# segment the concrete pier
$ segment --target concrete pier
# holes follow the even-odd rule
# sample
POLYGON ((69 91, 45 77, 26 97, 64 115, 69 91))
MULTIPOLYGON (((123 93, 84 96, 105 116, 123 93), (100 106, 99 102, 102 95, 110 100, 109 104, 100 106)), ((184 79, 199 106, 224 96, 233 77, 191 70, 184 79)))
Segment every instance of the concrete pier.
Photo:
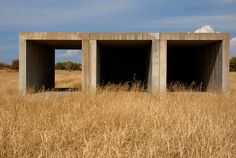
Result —
POLYGON ((55 61, 55 49, 82 49, 82 91, 95 91, 97 87, 110 83, 117 84, 135 81, 141 81, 147 91, 154 92, 165 92, 170 84, 177 82, 189 85, 193 82, 204 87, 203 91, 220 91, 224 92, 228 90, 229 60, 229 33, 87 33, 71 32, 67 33, 63 32, 20 32, 19 51, 20 66, 19 85, 20 93, 26 93, 30 91, 36 91, 42 88, 47 89, 54 88, 55 82, 55 73, 54 69, 55 61))

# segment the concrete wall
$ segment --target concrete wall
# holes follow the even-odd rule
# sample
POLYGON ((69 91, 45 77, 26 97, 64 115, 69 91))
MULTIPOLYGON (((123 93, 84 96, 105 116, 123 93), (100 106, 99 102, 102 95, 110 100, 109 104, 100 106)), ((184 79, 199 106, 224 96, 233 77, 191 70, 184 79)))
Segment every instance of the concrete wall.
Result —
POLYGON ((96 90, 97 84, 97 74, 100 72, 97 72, 97 41, 95 40, 90 40, 89 45, 90 43, 90 73, 89 71, 90 77, 90 84, 89 86, 90 90, 94 90, 92 91, 96 90))
POLYGON ((38 89, 43 88, 47 89, 55 87, 54 86, 54 81, 55 75, 54 71, 55 67, 55 54, 54 49, 49 48, 40 46, 31 42, 27 41, 26 48, 27 52, 26 57, 26 84, 27 88, 32 89, 38 89))
POLYGON ((20 89, 23 93, 27 91, 32 91, 44 89, 49 89, 54 87, 55 73, 54 74, 55 64, 55 54, 54 49, 49 48, 40 46, 32 42, 26 41, 24 42, 25 46, 23 47, 27 53, 21 53, 23 57, 20 58, 20 66, 25 68, 24 69, 20 68, 20 89))
POLYGON ((205 83, 209 78, 207 90, 211 91, 212 90, 227 91, 228 87, 229 63, 228 59, 229 43, 229 33, 82 33, 76 32, 62 33, 58 32, 54 33, 38 32, 32 33, 20 33, 19 49, 20 69, 20 74, 19 87, 21 92, 25 93, 32 88, 38 89, 43 85, 47 88, 54 87, 54 59, 55 61, 54 49, 58 46, 65 49, 74 48, 82 48, 82 90, 95 90, 101 82, 101 57, 102 49, 98 42, 99 41, 144 41, 146 40, 151 41, 150 49, 150 59, 147 58, 143 60, 147 63, 143 68, 147 73, 145 80, 147 80, 147 87, 148 91, 157 92, 165 92, 167 87, 167 43, 172 40, 191 41, 189 40, 202 41, 208 40, 217 41, 221 41, 220 44, 217 44, 203 48, 201 52, 206 52, 204 58, 202 70, 203 74, 208 74, 203 76, 209 76, 204 78, 205 83), (211 66, 207 65, 210 60, 211 66), (80 44, 76 41, 81 42, 80 44))
POLYGON ((89 40, 83 40, 82 43, 82 90, 85 91, 89 89, 90 83, 90 61, 89 63, 90 59, 90 53, 89 44, 89 40))
POLYGON ((208 46, 203 48, 203 54, 204 58, 203 62, 204 64, 203 71, 204 77, 203 75, 203 80, 206 84, 207 87, 206 88, 207 91, 220 91, 222 88, 223 83, 222 80, 223 79, 222 72, 222 68, 224 68, 220 65, 222 65, 222 42, 216 42, 212 44, 211 44, 208 46))

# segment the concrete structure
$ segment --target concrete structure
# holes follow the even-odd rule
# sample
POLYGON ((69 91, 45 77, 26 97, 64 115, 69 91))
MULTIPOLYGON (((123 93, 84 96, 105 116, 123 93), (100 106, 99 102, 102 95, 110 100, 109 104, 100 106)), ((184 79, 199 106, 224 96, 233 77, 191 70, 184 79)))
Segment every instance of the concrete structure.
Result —
POLYGON ((117 83, 128 82, 134 80, 140 80, 148 91, 157 92, 165 92, 169 84, 173 82, 180 82, 188 85, 193 81, 204 87, 203 91, 227 91, 229 86, 228 84, 229 66, 229 33, 77 33, 68 33, 56 32, 49 33, 43 32, 25 33, 20 33, 20 41, 19 45, 20 57, 20 79, 19 88, 22 93, 33 90, 37 90, 43 87, 47 89, 54 87, 54 80, 55 49, 82 49, 82 90, 95 90, 98 86, 110 83, 117 83))

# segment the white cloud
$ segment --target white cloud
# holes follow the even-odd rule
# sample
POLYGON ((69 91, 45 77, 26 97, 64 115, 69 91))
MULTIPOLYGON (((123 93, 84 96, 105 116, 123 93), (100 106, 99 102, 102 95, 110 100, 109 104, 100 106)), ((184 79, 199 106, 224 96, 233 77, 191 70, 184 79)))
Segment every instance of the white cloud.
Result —
POLYGON ((79 50, 67 50, 65 53, 56 55, 57 58, 77 58, 81 57, 81 51, 79 50))
POLYGON ((236 37, 235 37, 231 39, 230 44, 230 52, 231 56, 236 56, 236 37))
POLYGON ((214 28, 209 25, 206 25, 199 28, 200 29, 195 30, 195 33, 214 33, 215 32, 214 28))

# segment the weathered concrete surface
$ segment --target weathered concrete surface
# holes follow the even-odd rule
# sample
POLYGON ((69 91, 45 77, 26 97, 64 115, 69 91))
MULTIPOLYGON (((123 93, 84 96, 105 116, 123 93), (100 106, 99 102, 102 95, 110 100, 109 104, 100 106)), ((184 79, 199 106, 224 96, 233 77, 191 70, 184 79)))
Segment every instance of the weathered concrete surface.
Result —
MULTIPOLYGON (((165 92, 167 88, 167 67, 168 43, 172 41, 182 41, 179 43, 177 42, 178 47, 185 47, 184 41, 193 42, 202 46, 201 51, 205 53, 199 53, 198 58, 202 59, 199 69, 201 73, 199 78, 207 85, 206 91, 227 91, 229 86, 228 84, 229 66, 229 34, 227 33, 96 33, 64 32, 25 32, 20 33, 19 48, 20 69, 19 88, 22 93, 25 93, 31 89, 36 90, 43 87, 48 88, 54 87, 54 71, 55 49, 82 49, 82 90, 95 90, 101 84, 103 71, 101 67, 102 55, 102 50, 99 42, 106 41, 112 41, 105 46, 117 48, 122 47, 122 48, 129 47, 131 52, 140 47, 134 42, 139 40, 142 44, 146 41, 151 41, 151 46, 147 45, 143 45, 142 49, 146 52, 142 53, 150 53, 150 55, 144 56, 143 63, 143 69, 142 78, 147 87, 147 91, 158 92, 165 92), (205 46, 203 45, 204 41, 211 41, 216 43, 214 44, 205 46), (134 44, 131 46, 128 44, 134 44)), ((134 61, 131 61, 127 68, 137 66, 134 61)), ((111 49, 109 53, 119 53, 116 51, 111 49)), ((130 56, 129 52, 125 52, 124 56, 130 56)), ((136 55, 133 55, 133 60, 136 60, 136 55)), ((128 58, 123 60, 127 63, 128 58)), ((184 57, 183 61, 188 60, 184 57)), ((115 61, 117 59, 110 59, 115 61)), ((138 69, 134 67, 133 70, 138 69)), ((140 56, 139 59, 141 61, 140 56)))
POLYGON ((159 91, 161 92, 165 92, 166 90, 167 84, 166 86, 167 78, 167 40, 164 40, 160 39, 159 46, 160 44, 159 53, 160 57, 159 61, 160 59, 159 70, 160 68, 159 73, 160 71, 159 78, 160 78, 159 85, 159 91))
POLYGON ((90 62, 91 60, 90 65, 90 86, 89 86, 91 90, 94 90, 92 91, 96 90, 97 84, 97 75, 99 72, 97 70, 97 41, 95 40, 90 40, 90 62))
MULTIPOLYGON (((205 80, 210 77, 206 91, 227 91, 229 88, 229 34, 227 33, 160 33, 160 39, 166 41, 195 41, 201 43, 205 41, 213 41, 217 43, 209 46, 210 47, 206 47, 202 50, 206 56, 202 62, 206 64, 205 65, 203 72, 205 75, 205 80), (212 69, 209 68, 212 67, 212 69)), ((163 71, 163 75, 161 76, 165 77, 164 72, 164 71, 168 71, 167 70, 164 66, 162 70, 163 71)), ((163 88, 165 84, 164 82, 163 86, 163 88)))
POLYGON ((44 88, 46 89, 53 88, 54 86, 54 82, 55 78, 54 76, 55 54, 54 49, 43 47, 32 42, 28 41, 27 42, 27 46, 26 51, 27 49, 26 60, 26 72, 27 76, 26 77, 27 85, 28 87, 32 87, 36 89, 44 88))

